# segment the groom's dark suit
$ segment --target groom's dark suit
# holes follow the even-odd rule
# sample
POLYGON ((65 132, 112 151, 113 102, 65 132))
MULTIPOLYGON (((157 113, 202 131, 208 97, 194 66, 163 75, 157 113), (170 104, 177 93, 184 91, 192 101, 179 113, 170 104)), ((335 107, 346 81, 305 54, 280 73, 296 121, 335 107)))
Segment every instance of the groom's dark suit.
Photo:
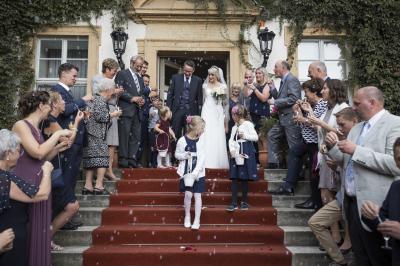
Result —
POLYGON ((188 99, 185 99, 185 89, 186 77, 182 74, 175 74, 171 80, 171 84, 168 91, 167 101, 167 105, 171 110, 173 115, 172 122, 172 127, 175 134, 178 140, 182 135, 182 130, 185 126, 185 120, 187 115, 200 115, 200 108, 203 102, 202 83, 202 79, 196 76, 192 75, 190 78, 188 99))
POLYGON ((142 77, 137 74, 133 74, 129 68, 121 71, 116 75, 115 82, 118 86, 122 86, 125 90, 119 99, 119 105, 122 110, 122 115, 118 121, 119 141, 119 147, 118 149, 120 166, 127 167, 129 163, 132 166, 136 167, 137 161, 136 155, 139 147, 140 142, 141 124, 140 126, 141 110, 137 104, 131 101, 132 97, 141 97, 144 91, 144 85, 142 77), (137 86, 133 75, 136 75, 138 84, 137 86))

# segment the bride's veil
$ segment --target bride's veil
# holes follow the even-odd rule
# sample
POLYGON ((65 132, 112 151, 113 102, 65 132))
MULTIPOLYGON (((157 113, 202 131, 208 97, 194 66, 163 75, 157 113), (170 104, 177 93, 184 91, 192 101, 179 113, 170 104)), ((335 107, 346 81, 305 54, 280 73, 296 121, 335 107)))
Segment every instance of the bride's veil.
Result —
MULTIPOLYGON (((216 66, 213 66, 209 69, 214 68, 218 70, 219 77, 219 81, 222 85, 223 84, 227 85, 225 80, 224 77, 223 70, 220 68, 216 66)), ((203 86, 207 87, 209 81, 208 74, 203 83, 203 86)))

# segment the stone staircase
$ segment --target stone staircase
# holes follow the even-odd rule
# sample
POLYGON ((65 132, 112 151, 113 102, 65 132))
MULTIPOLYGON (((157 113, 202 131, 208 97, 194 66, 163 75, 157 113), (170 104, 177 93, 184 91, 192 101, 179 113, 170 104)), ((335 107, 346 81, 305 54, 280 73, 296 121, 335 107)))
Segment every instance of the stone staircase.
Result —
MULTIPOLYGON (((279 226, 284 230, 284 242, 287 248, 292 254, 292 265, 318 265, 322 266, 330 264, 325 252, 321 252, 318 248, 318 243, 307 225, 308 218, 312 215, 312 211, 295 209, 293 204, 306 200, 309 194, 309 186, 308 181, 300 181, 297 187, 295 196, 272 196, 272 205, 277 209, 278 213, 277 221, 279 226)), ((52 255, 53 266, 69 266, 82 265, 82 253, 92 245, 92 233, 101 223, 101 219, 102 211, 110 205, 109 196, 95 196, 89 195, 85 196, 81 195, 81 191, 84 181, 79 181, 76 188, 77 196, 81 206, 80 213, 84 222, 85 226, 81 227, 75 231, 61 231, 56 234, 55 239, 56 243, 64 246, 64 250, 60 252, 54 252, 52 255)), ((265 170, 265 179, 268 180, 268 186, 270 190, 275 188, 283 183, 282 179, 286 174, 286 170, 265 170)), ((117 188, 115 182, 106 181, 105 186, 109 191, 113 191, 117 188)), ((121 176, 121 171, 116 171, 117 175, 121 176)), ((204 197, 205 206, 208 198, 204 197)))

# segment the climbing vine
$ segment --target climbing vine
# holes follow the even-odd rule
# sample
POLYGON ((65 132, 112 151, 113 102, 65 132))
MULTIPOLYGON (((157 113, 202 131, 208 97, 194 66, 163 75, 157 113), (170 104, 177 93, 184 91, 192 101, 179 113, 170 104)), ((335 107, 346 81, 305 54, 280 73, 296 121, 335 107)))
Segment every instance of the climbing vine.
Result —
MULTIPOLYGON (((332 1, 326 0, 260 0, 244 1, 222 0, 215 1, 207 0, 194 0, 199 6, 206 7, 214 1, 220 15, 224 17, 228 1, 241 6, 251 4, 265 10, 268 15, 268 19, 278 18, 282 27, 285 23, 289 23, 289 28, 293 34, 288 51, 288 59, 292 58, 297 48, 298 44, 303 38, 303 31, 308 26, 318 27, 330 31, 342 49, 343 55, 350 67, 348 82, 353 89, 368 85, 376 86, 384 92, 386 108, 393 113, 400 114, 400 46, 398 42, 400 38, 400 3, 396 0, 377 1, 373 0, 357 0, 353 1, 343 0, 332 1)), ((239 43, 241 48, 246 42, 243 33, 248 28, 250 23, 244 23, 240 34, 239 43)))
POLYGON ((81 21, 89 22, 93 16, 100 16, 104 10, 110 10, 113 15, 112 24, 115 26, 124 25, 127 21, 127 12, 132 5, 133 0, 66 0, 52 1, 30 0, 4 0, 0 6, 0 74, 0 128, 10 128, 17 118, 16 113, 16 102, 18 95, 32 88, 34 77, 34 70, 32 69, 33 51, 31 43, 35 33, 45 28, 75 23, 81 21))

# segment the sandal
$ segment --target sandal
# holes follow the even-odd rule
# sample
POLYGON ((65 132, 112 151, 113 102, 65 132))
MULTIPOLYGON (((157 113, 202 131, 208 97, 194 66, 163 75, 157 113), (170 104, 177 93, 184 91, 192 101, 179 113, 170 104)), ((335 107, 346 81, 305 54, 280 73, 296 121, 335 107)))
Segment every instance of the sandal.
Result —
POLYGON ((93 193, 95 195, 109 195, 109 192, 104 188, 94 188, 93 193))
POLYGON ((62 251, 64 248, 62 246, 55 244, 52 240, 51 243, 51 251, 62 251))
POLYGON ((93 195, 94 193, 94 191, 92 190, 90 190, 85 187, 83 187, 82 191, 82 195, 93 195))

